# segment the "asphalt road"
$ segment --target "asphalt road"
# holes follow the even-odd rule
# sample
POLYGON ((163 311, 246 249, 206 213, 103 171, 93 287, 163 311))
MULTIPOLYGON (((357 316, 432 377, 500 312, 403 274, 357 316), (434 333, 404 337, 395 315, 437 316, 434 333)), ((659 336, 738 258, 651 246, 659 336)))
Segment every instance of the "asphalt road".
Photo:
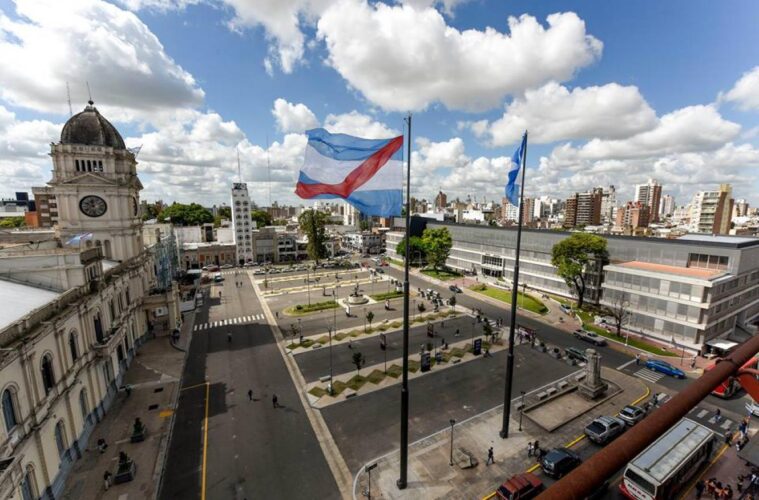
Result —
MULTIPOLYGON (((212 499, 299 498, 306 492, 314 498, 339 498, 339 491, 313 431, 302 407, 297 393, 268 325, 260 322, 248 325, 234 325, 194 332, 185 371, 161 498, 168 499, 193 499, 201 496, 204 415, 206 411, 206 388, 204 382, 208 378, 208 425, 206 484, 206 497, 212 499), (271 396, 277 394, 281 408, 273 408, 271 396), (247 392, 253 389, 255 401, 249 401, 247 392), (227 341, 227 332, 232 333, 232 342, 227 341)), ((262 313, 262 309, 248 280, 242 288, 236 288, 232 279, 223 283, 223 304, 216 298, 207 301, 213 309, 209 318, 208 306, 199 314, 198 322, 262 313)), ((213 297, 218 297, 218 287, 214 287, 213 297)))

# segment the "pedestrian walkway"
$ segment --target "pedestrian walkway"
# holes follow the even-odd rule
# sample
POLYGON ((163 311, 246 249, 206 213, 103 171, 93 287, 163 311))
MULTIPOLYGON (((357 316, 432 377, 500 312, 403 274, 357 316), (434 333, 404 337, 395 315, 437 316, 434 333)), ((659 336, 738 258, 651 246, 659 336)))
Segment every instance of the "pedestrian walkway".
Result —
POLYGON ((648 381, 652 383, 657 383, 660 379, 664 377, 664 374, 659 373, 651 370, 647 368, 642 368, 633 374, 638 377, 648 381))
POLYGON ((208 322, 196 325, 193 327, 193 331, 200 331, 212 328, 248 324, 252 323, 255 321, 263 321, 266 317, 262 314, 256 314, 254 315, 242 316, 234 318, 215 321, 208 322))
MULTIPOLYGON (((61 498, 66 500, 99 499, 127 500, 153 498, 157 495, 172 423, 185 356, 185 352, 172 347, 170 332, 161 332, 141 346, 125 375, 123 385, 131 387, 129 392, 121 391, 116 397, 108 412, 95 427, 80 460, 75 463, 68 478, 61 498), (125 452, 136 464, 136 474, 133 481, 120 484, 113 484, 106 492, 104 488, 104 473, 108 471, 115 476, 120 452, 125 452), (131 443, 135 418, 140 418, 147 430, 145 440, 141 442, 131 443), (103 454, 97 450, 96 443, 99 438, 105 439, 108 447, 103 454)), ((183 326, 177 346, 185 350, 189 345, 193 314, 183 326)))

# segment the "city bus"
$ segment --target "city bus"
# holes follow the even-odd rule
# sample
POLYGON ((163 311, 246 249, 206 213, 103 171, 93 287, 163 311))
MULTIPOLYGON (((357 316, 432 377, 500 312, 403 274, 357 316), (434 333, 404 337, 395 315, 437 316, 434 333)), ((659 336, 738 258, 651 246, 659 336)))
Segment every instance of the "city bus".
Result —
POLYGON ((718 441, 714 432, 692 420, 684 418, 667 431, 628 464, 619 487, 625 497, 638 500, 670 499, 676 497, 678 493, 699 470, 701 466, 710 459, 718 441))
MULTIPOLYGON (((717 397, 725 399, 731 398, 737 391, 740 387, 739 382, 733 377, 731 376, 726 379, 710 393, 717 397)), ((714 362, 705 368, 705 372, 711 370, 715 366, 714 362)))

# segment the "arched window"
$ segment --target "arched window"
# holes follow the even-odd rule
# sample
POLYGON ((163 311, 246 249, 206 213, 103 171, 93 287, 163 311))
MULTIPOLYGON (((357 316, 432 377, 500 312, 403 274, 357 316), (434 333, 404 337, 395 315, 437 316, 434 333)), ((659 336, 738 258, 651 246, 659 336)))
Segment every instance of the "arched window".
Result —
POLYGON ((21 488, 22 496, 23 500, 33 500, 39 497, 37 493, 37 489, 35 477, 34 470, 33 466, 31 464, 27 466, 25 475, 21 484, 21 488))
POLYGON ((59 457, 62 457, 66 452, 68 448, 66 442, 65 436, 65 432, 63 420, 59 420, 55 427, 55 437, 57 448, 59 453, 59 457))
POLYGON ((99 312, 93 316, 93 320, 96 338, 98 343, 103 343, 104 338, 102 325, 102 321, 99 312))
POLYGON ((80 392, 79 399, 80 408, 82 415, 83 421, 89 421, 89 416, 90 412, 86 389, 82 389, 80 392))
POLYGON ((76 361, 79 357, 78 346, 78 336, 76 331, 72 330, 69 336, 69 344, 72 361, 72 363, 76 361))
POLYGON ((18 414, 15 402, 15 395, 10 389, 6 389, 2 395, 2 408, 6 429, 9 433, 18 423, 18 414))
POLYGON ((53 368, 52 357, 50 354, 46 354, 42 359, 41 370, 43 385, 45 389, 45 393, 48 395, 55 385, 55 380, 53 368))

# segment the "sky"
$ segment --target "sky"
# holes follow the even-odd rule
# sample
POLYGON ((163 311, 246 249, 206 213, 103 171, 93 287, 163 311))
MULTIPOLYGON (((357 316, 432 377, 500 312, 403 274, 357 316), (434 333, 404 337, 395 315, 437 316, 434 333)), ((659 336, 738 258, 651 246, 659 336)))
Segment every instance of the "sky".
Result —
POLYGON ((228 203, 231 183, 238 180, 237 153, 242 177, 257 205, 306 203, 293 194, 306 143, 304 131, 314 127, 370 138, 387 138, 406 133, 403 118, 412 113, 411 195, 430 200, 440 188, 451 198, 501 201, 511 156, 525 130, 529 131, 525 195, 562 197, 597 186, 615 185, 619 204, 632 199, 635 185, 654 177, 680 206, 688 203, 695 192, 731 182, 735 198, 759 204, 759 3, 749 0, 725 3, 702 0, 640 1, 396 0, 0 0, 0 197, 46 184, 51 175, 50 144, 59 141, 61 128, 70 115, 66 85, 74 114, 85 108, 89 90, 98 110, 118 128, 130 148, 140 146, 138 172, 145 187, 141 199, 215 204, 228 203))

